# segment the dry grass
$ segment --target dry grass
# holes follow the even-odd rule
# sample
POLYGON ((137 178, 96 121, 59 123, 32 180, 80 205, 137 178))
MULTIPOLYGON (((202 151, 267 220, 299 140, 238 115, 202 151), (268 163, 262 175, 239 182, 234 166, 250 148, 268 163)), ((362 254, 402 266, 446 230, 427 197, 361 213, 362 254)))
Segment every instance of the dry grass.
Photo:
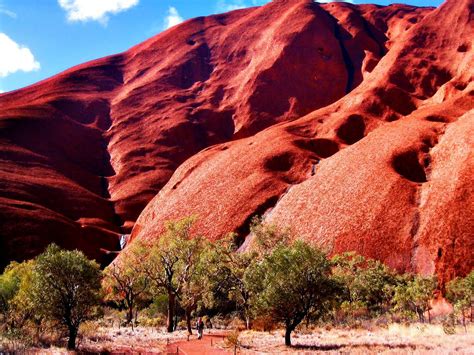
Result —
MULTIPOLYGON (((286 353, 291 354, 360 354, 364 355, 371 354, 474 354, 474 325, 470 325, 465 332, 463 327, 457 327, 455 335, 447 335, 444 331, 442 325, 425 325, 417 324, 409 325, 391 324, 387 328, 353 329, 329 328, 304 329, 294 333, 292 337, 293 347, 289 348, 284 346, 284 333, 282 329, 269 332, 247 331, 242 331, 234 341, 240 345, 239 353, 246 354, 286 353)), ((92 353, 108 352, 121 353, 164 353, 168 342, 173 343, 187 339, 187 332, 183 330, 168 334, 164 328, 138 327, 136 329, 98 326, 91 326, 79 344, 78 351, 92 353)), ((47 349, 31 349, 27 351, 46 353, 65 353, 65 349, 53 348, 47 349)), ((206 334, 223 332, 219 330, 206 330, 206 334)))
POLYGON ((78 348, 80 351, 91 352, 103 352, 107 351, 122 352, 135 352, 160 353, 164 351, 168 342, 176 342, 187 338, 187 331, 177 331, 170 334, 163 328, 141 327, 135 327, 132 331, 132 327, 122 328, 106 328, 100 327, 96 335, 88 337, 82 341, 78 348))
POLYGON ((456 334, 450 335, 445 334, 442 325, 411 325, 407 326, 394 324, 385 329, 381 328, 375 330, 353 329, 315 329, 311 332, 296 332, 292 338, 293 347, 289 348, 284 346, 284 334, 282 330, 268 333, 249 331, 241 333, 239 340, 243 347, 242 354, 269 353, 318 354, 316 353, 335 354, 347 353, 354 354, 423 354, 427 353, 442 354, 474 354, 474 326, 469 327, 467 333, 460 327, 456 329, 456 334))
MULTIPOLYGON (((77 339, 77 350, 84 353, 107 353, 111 352, 118 353, 161 353, 165 352, 167 344, 187 339, 187 331, 179 331, 169 334, 164 328, 142 327, 137 327, 133 329, 130 327, 114 328, 97 326, 94 332, 89 331, 82 337, 77 339)), ((15 353, 17 351, 24 353, 58 354, 67 353, 64 347, 52 346, 48 348, 42 348, 34 347, 26 349, 26 348, 17 346, 13 347, 12 342, 8 342, 0 337, 0 354, 4 353, 3 351, 15 353)))

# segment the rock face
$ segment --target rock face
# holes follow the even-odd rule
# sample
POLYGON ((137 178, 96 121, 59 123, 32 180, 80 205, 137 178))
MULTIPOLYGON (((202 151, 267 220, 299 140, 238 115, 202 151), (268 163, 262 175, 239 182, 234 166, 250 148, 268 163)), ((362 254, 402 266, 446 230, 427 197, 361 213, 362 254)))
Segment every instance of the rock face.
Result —
POLYGON ((398 269, 438 275, 444 280, 471 270, 474 228, 473 149, 473 0, 449 0, 438 9, 395 5, 387 7, 341 3, 318 4, 308 0, 275 0, 265 6, 187 21, 121 54, 81 65, 30 87, 0 96, 0 261, 32 257, 53 241, 70 248, 79 247, 91 256, 101 258, 99 248, 116 249, 118 235, 132 230, 132 240, 157 238, 165 220, 196 214, 200 219, 195 229, 213 240, 228 232, 237 231, 246 248, 249 220, 256 214, 264 214, 269 222, 289 226, 300 236, 334 252, 353 250, 382 260, 398 269))

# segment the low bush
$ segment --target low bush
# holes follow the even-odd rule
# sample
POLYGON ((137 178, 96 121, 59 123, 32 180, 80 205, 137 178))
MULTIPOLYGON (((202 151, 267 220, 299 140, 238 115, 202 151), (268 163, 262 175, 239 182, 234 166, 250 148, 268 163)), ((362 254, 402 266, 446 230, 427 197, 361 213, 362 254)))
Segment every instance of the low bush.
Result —
POLYGON ((281 325, 273 320, 272 318, 267 315, 261 315, 263 316, 258 316, 253 320, 252 325, 252 329, 258 331, 270 332, 280 327, 281 325))

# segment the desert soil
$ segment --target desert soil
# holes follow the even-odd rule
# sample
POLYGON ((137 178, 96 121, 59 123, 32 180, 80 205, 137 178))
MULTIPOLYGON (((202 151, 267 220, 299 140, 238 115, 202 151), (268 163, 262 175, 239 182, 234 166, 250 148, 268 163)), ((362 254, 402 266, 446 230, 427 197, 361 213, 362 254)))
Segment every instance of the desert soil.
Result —
MULTIPOLYGON (((455 334, 446 335, 441 325, 419 325, 403 326, 395 324, 388 327, 371 330, 363 329, 328 329, 320 328, 309 331, 295 333, 292 338, 293 347, 289 348, 284 346, 283 330, 268 332, 242 331, 239 337, 240 345, 235 352, 241 354, 269 354, 280 353, 303 354, 445 354, 474 354, 474 326, 468 327, 466 332, 462 327, 457 328, 455 334)), ((134 353, 200 354, 233 354, 235 349, 226 342, 225 337, 226 332, 219 330, 206 330, 202 340, 198 340, 195 333, 188 339, 186 331, 180 331, 170 334, 160 330, 139 327, 134 330, 128 329, 100 329, 96 337, 92 337, 82 342, 79 350, 89 352, 134 353)))

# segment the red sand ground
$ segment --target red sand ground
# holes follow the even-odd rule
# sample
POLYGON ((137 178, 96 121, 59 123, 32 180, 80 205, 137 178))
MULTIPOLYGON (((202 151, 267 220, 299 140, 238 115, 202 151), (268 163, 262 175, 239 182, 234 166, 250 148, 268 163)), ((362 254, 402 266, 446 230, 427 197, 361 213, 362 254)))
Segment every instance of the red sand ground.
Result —
POLYGON ((388 7, 339 3, 319 5, 307 0, 275 0, 266 6, 189 20, 123 53, 78 66, 36 85, 0 96, 0 261, 23 259, 37 254, 52 240, 68 248, 78 247, 92 257, 101 258, 99 248, 116 249, 118 234, 133 230, 133 238, 152 240, 158 236, 165 220, 196 213, 200 217, 196 231, 216 240, 229 231, 237 231, 244 242, 252 215, 267 213, 267 220, 292 227, 300 236, 334 252, 351 249, 382 260, 399 269, 439 275, 443 280, 471 270, 474 263, 473 135, 473 0, 448 0, 439 9, 394 5, 388 7))
POLYGON ((202 339, 195 339, 194 335, 193 338, 188 341, 183 341, 170 344, 167 347, 167 354, 194 355, 192 354, 201 355, 222 355, 231 354, 234 352, 215 346, 218 345, 224 345, 223 340, 224 336, 218 335, 209 335, 205 334, 202 339))

